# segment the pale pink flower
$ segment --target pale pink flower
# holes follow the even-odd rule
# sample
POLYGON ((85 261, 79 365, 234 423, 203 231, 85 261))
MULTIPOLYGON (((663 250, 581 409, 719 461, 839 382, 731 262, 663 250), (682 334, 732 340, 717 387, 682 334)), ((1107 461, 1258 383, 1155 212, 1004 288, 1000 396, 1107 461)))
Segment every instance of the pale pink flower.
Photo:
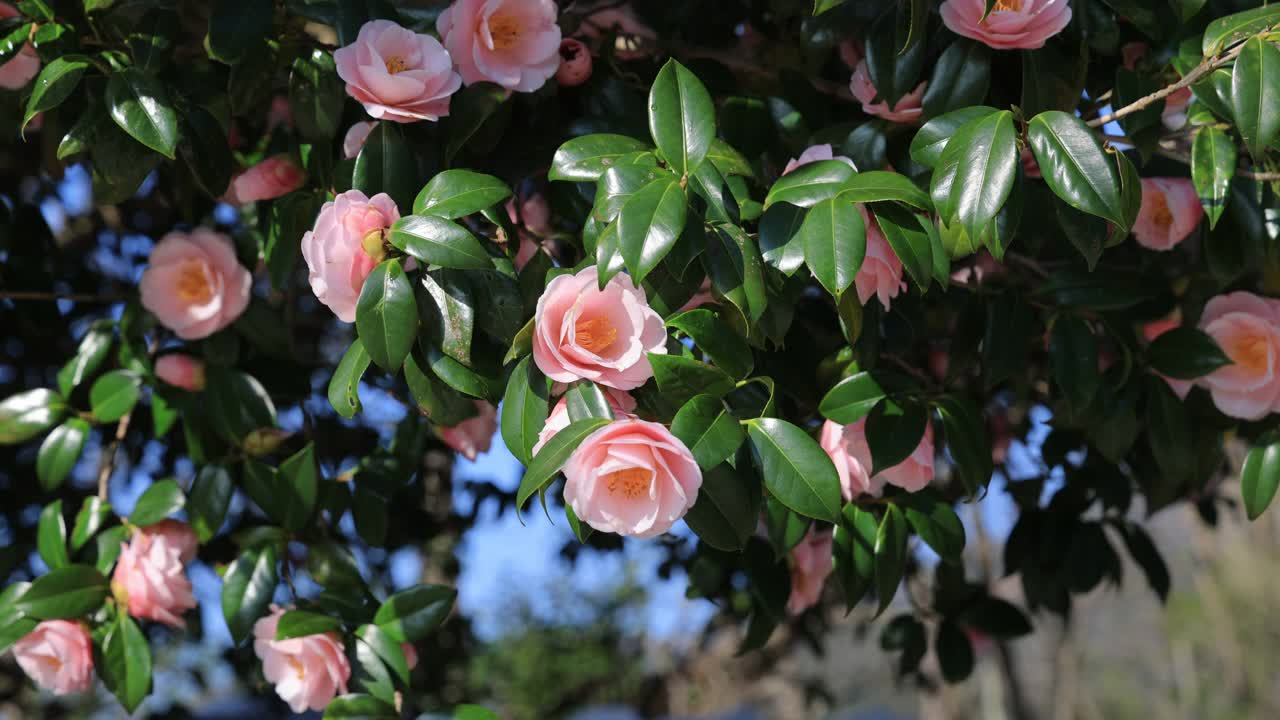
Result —
POLYGON ((155 375, 161 380, 170 385, 192 392, 199 392, 203 390, 206 382, 205 365, 203 361, 193 356, 179 353, 174 353, 161 356, 156 359, 154 369, 155 375))
POLYGON ((202 226, 188 233, 170 232, 151 251, 148 268, 143 273, 140 284, 141 303, 163 325, 185 340, 201 339, 227 326, 243 313, 249 303, 252 281, 249 271, 237 261, 233 244, 227 236, 202 226))
POLYGON ((903 264, 886 240, 876 220, 865 208, 862 204, 858 204, 858 209, 864 221, 866 232, 866 249, 863 262, 854 279, 854 284, 860 303, 865 306, 872 296, 876 296, 886 311, 890 308, 891 300, 907 287, 903 279, 903 264))
POLYGON ((1150 250, 1167 251, 1179 244, 1197 227, 1203 212, 1197 193, 1189 178, 1159 177, 1155 178, 1141 178, 1142 196, 1141 207, 1132 229, 1136 242, 1150 250))
POLYGON ((270 614, 258 620, 254 626, 254 652, 263 664, 263 673, 266 680, 274 685, 277 693, 288 705, 293 712, 322 711, 335 696, 348 693, 347 684, 351 674, 350 664, 344 652, 341 638, 334 632, 310 635, 282 640, 275 640, 279 620, 287 610, 272 604, 270 614))
POLYGON ((590 79, 593 69, 593 60, 589 50, 581 41, 571 38, 566 38, 561 41, 559 52, 561 61, 555 76, 558 83, 564 87, 574 87, 584 84, 590 79))
POLYGON ((194 538, 171 525, 153 525, 136 530, 128 543, 124 542, 112 577, 111 586, 116 599, 133 617, 155 621, 176 628, 186 627, 181 615, 196 606, 191 583, 185 574, 184 557, 188 559, 194 555, 194 538))
POLYGON ((561 31, 557 23, 557 8, 554 0, 457 0, 438 17, 437 30, 456 65, 463 81, 469 85, 488 81, 517 92, 534 92, 555 74, 560 64, 561 31))
POLYGON ((1068 0, 997 0, 990 14, 984 20, 985 0, 946 0, 939 9, 944 23, 952 32, 981 42, 994 49, 1036 49, 1042 47, 1047 39, 1061 32, 1071 20, 1072 12, 1068 0))
POLYGON ((843 156, 835 156, 831 144, 821 144, 811 146, 802 152, 801 156, 789 160, 781 175, 786 175, 798 168, 811 163, 823 160, 837 160, 846 164, 855 170, 856 166, 850 158, 843 156))
MULTIPOLYGON (((24 88, 40 71, 42 62, 30 42, 26 42, 21 49, 0 67, 0 87, 9 90, 18 90, 24 88)), ((0 2, 0 20, 20 16, 19 11, 11 4, 4 2, 0 2)))
POLYGON ((460 88, 462 80, 453 69, 453 61, 439 41, 429 35, 415 33, 389 20, 372 20, 362 26, 354 43, 336 50, 334 56, 337 72, 345 82, 347 94, 362 104, 366 112, 373 118, 403 123, 410 123, 425 120, 434 121, 449 114, 450 97, 460 88))
POLYGON ((250 167, 236 175, 231 181, 226 194, 223 199, 230 204, 242 205, 257 201, 275 199, 300 188, 307 180, 306 172, 287 154, 278 154, 250 167))
POLYGON ((701 471, 688 448, 663 425, 636 419, 621 419, 613 422, 588 436, 574 452, 564 467, 565 483, 564 500, 579 519, 599 531, 645 538, 666 532, 695 503, 702 480, 701 471))
MULTIPOLYGON (((556 434, 570 424, 566 397, 561 397, 558 403, 552 408, 538 437, 537 443, 531 448, 534 455, 556 434)), ((636 401, 626 392, 607 387, 601 387, 607 401, 613 412, 615 419, 635 417, 634 413, 637 406, 636 401)))
POLYGON ((891 109, 883 98, 876 102, 877 90, 871 81, 865 60, 859 62, 853 73, 850 83, 850 91, 861 104, 863 112, 895 123, 910 124, 918 122, 923 114, 922 100, 928 83, 923 81, 913 90, 899 99, 891 109))
POLYGON ((646 353, 666 354, 666 334, 661 317, 648 305, 645 291, 635 286, 628 274, 620 273, 611 278, 603 290, 599 290, 597 268, 590 266, 573 275, 559 275, 548 284, 537 304, 533 345, 533 359, 547 377, 560 382, 588 379, 598 384, 629 391, 645 383, 653 374, 646 353))
POLYGON ((932 425, 926 425, 925 433, 913 453, 900 464, 885 469, 873 476, 869 475, 872 465, 871 451, 865 435, 866 417, 844 426, 829 420, 825 422, 820 433, 820 444, 836 466, 844 499, 848 501, 859 495, 880 496, 885 483, 897 486, 908 492, 915 492, 930 484, 934 473, 934 454, 932 425))
POLYGON ((371 198, 354 189, 340 194, 322 206, 313 229, 304 233, 301 243, 303 257, 309 269, 309 279, 313 292, 319 301, 331 309, 341 321, 354 323, 356 306, 366 277, 383 257, 383 239, 385 230, 401 217, 393 200, 383 192, 371 198))
POLYGON ((88 691, 93 685, 93 659, 91 638, 83 625, 77 622, 59 619, 40 622, 31 632, 14 642, 11 648, 15 661, 35 683, 57 695, 63 695, 88 691))
POLYGON ((1228 416, 1248 420, 1256 420, 1280 409, 1280 302, 1241 291, 1215 297, 1206 304, 1198 326, 1212 337, 1233 362, 1195 381, 1208 389, 1217 408, 1228 416))
POLYGON ((371 121, 361 121, 353 124, 345 134, 343 142, 343 158, 350 160, 355 159, 359 154, 372 130, 376 127, 376 123, 371 121))
POLYGON ((452 427, 444 427, 437 429, 441 440, 468 460, 473 462, 478 455, 488 452, 494 434, 497 428, 496 408, 488 402, 476 400, 477 414, 452 427))
POLYGON ((833 570, 832 534, 828 532, 819 532, 812 526, 799 544, 790 551, 790 594, 785 608, 789 614, 796 615, 817 604, 820 600, 825 581, 833 570))

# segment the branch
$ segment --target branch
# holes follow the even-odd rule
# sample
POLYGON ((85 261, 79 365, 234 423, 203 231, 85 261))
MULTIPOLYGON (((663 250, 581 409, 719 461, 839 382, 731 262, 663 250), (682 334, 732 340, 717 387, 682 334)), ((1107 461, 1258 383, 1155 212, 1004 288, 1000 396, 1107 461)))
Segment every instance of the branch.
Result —
POLYGON ((1086 122, 1089 127, 1099 127, 1117 119, 1139 111, 1181 89, 1190 86, 1215 69, 1232 61, 1242 52, 1245 43, 1240 43, 1221 58, 1215 57, 1207 58, 1176 82, 1135 101, 1108 114, 1086 122))
MULTIPOLYGON (((1250 168, 1237 168, 1235 172, 1236 176, 1260 182, 1267 182, 1280 180, 1280 172, 1268 171, 1257 171, 1250 168)), ((1190 166, 1192 161, 1189 155, 1174 148, 1161 146, 1156 149, 1157 154, 1190 166)))
POLYGON ((132 415, 132 409, 118 421, 114 438, 104 454, 100 463, 98 478, 98 498, 105 503, 109 500, 108 495, 108 483, 114 469, 115 457, 127 433, 132 415))

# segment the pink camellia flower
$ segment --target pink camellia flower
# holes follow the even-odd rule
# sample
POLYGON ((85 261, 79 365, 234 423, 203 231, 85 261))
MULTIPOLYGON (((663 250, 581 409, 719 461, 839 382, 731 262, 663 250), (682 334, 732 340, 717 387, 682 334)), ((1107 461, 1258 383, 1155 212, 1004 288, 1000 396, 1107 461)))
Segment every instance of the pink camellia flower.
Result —
POLYGON ((845 39, 838 46, 838 54, 844 64, 851 70, 855 69, 862 61, 865 55, 865 48, 863 42, 857 39, 845 39))
POLYGON ((1196 381, 1208 389, 1217 408, 1228 416, 1249 420, 1256 420, 1280 409, 1280 301, 1262 297, 1246 292, 1235 292, 1213 298, 1206 305, 1199 324, 1200 329, 1212 337, 1233 362, 1196 381))
POLYGON ((1165 97, 1165 105, 1162 111, 1162 122, 1168 130, 1178 130, 1185 126, 1188 121, 1186 109, 1194 98, 1194 94, 1190 87, 1183 87, 1165 97))
MULTIPOLYGON (((28 41, 10 60, 0 66, 0 87, 9 90, 17 90, 26 86, 39 72, 41 68, 41 62, 33 46, 28 41)), ((19 16, 20 12, 9 3, 0 2, 0 20, 19 16)))
POLYGON ((473 462, 478 455, 488 452, 494 434, 497 428, 496 408, 487 402, 475 400, 478 414, 461 422, 457 425, 438 429, 439 436, 444 442, 468 460, 473 462))
POLYGON ((561 32, 557 22, 557 8, 554 0, 457 0, 437 18, 437 30, 457 65, 463 81, 469 85, 487 81, 517 92, 534 92, 555 75, 560 65, 561 32))
POLYGON ((1047 39, 1061 32, 1071 20, 1072 12, 1068 0, 997 0, 990 14, 984 20, 985 0, 946 0, 939 9, 945 25, 956 34, 979 41, 994 49, 1036 49, 1042 47, 1047 39))
POLYGON ((406 661, 406 665, 409 670, 413 670, 419 663, 419 657, 415 647, 410 643, 406 642, 401 644, 401 649, 406 661))
POLYGON ((362 26, 354 43, 336 50, 334 56, 337 72, 346 84, 346 93, 363 105, 366 112, 373 118, 403 123, 410 123, 425 120, 434 121, 449 114, 450 96, 460 88, 462 80, 453 69, 453 60, 438 40, 428 35, 415 33, 389 20, 372 20, 362 26))
POLYGON ((1192 181, 1186 178, 1160 177, 1156 178, 1141 178, 1142 194, 1141 207, 1133 227, 1133 234, 1139 244, 1151 250, 1168 251, 1183 241, 1197 227, 1203 212, 1202 207, 1192 181))
POLYGON ((645 383, 653 374, 646 353, 666 354, 666 334, 661 317, 648 305, 645 291, 635 286, 628 275, 620 273, 611 278, 603 290, 599 290, 597 268, 590 266, 573 275, 559 275, 548 284, 537 304, 532 352, 535 362, 547 377, 560 382, 588 379, 598 384, 624 390, 631 390, 645 383))
POLYGON ((650 54, 657 40, 657 33, 637 16, 632 6, 628 3, 619 5, 611 0, 607 0, 595 4, 603 7, 599 10, 586 10, 578 34, 591 40, 597 40, 609 33, 614 33, 614 56, 623 61, 628 61, 640 59, 650 54))
POLYGON ((551 213, 549 205, 544 196, 538 192, 533 192, 521 200, 518 211, 516 205, 517 200, 515 197, 509 198, 505 205, 508 216, 512 223, 519 223, 529 230, 539 235, 546 235, 552 231, 550 219, 551 213))
POLYGON ((933 478, 934 451, 932 425, 926 425, 925 433, 911 456, 898 465, 885 469, 873 476, 869 475, 872 464, 871 452, 865 436, 866 417, 854 423, 843 426, 832 421, 825 422, 820 434, 820 444, 836 466, 844 499, 848 501, 859 495, 880 496, 886 483, 897 486, 909 492, 919 491, 929 484, 933 478))
POLYGON ((288 154, 278 154, 250 167, 236 175, 231 181, 224 200, 231 204, 242 205, 257 201, 275 199, 300 188, 306 181, 306 174, 288 154))
POLYGON ((287 96, 283 95, 276 95, 272 100, 268 113, 266 127, 268 133, 278 127, 284 127, 290 129, 293 127, 293 122, 292 109, 287 96))
POLYGON ((202 339, 227 326, 243 313, 249 303, 252 280, 249 271, 238 262, 231 239, 222 234, 201 226, 188 233, 172 232, 164 236, 151 252, 148 265, 140 281, 141 304, 163 325, 185 340, 202 339))
POLYGON ((301 240, 302 253, 309 270, 309 279, 313 292, 319 301, 331 309, 341 321, 354 323, 356 306, 366 277, 384 256, 383 243, 384 231, 401 217, 393 200, 383 192, 369 198, 361 191, 353 189, 340 194, 322 206, 312 230, 305 232, 301 240))
POLYGON ((361 121, 353 124, 346 133, 343 140, 343 157, 350 160, 355 159, 363 147, 369 135, 376 125, 373 121, 361 121))
MULTIPOLYGON (((1182 325, 1180 314, 1176 312, 1168 317, 1147 323, 1142 328, 1142 334, 1148 343, 1165 333, 1182 325)), ((1185 399, 1194 383, 1192 381, 1175 379, 1157 373, 1170 387, 1180 399, 1185 399)))
POLYGON ((832 556, 832 534, 828 532, 819 532, 811 527, 806 535, 790 554, 790 567, 791 589, 786 608, 789 614, 796 615, 817 604, 820 600, 825 581, 833 569, 832 556))
POLYGON ((589 50, 581 41, 571 38, 566 38, 561 41, 559 52, 561 61, 555 76, 558 83, 564 87, 575 87, 583 84, 590 79, 593 69, 593 60, 589 50))
POLYGON ((137 529, 128 543, 124 543, 111 581, 112 590, 117 600, 134 617, 156 621, 177 628, 186 627, 181 614, 196 606, 191 583, 184 573, 184 562, 194 556, 195 544, 189 528, 183 533, 184 524, 175 521, 171 523, 159 524, 137 529))
POLYGON ((170 385, 192 392, 199 392, 203 390, 206 384, 205 365, 203 361, 190 355, 178 353, 164 355, 156 359, 154 368, 155 374, 159 379, 170 385))
MULTIPOLYGON (((533 446, 532 451, 535 455, 553 436, 570 424, 570 419, 567 406, 567 398, 562 397, 549 413, 542 430, 539 434, 538 442, 533 446)), ((627 392, 607 387, 602 387, 605 397, 613 412, 615 419, 633 418, 637 403, 627 392)))
POLYGON ((850 158, 843 156, 835 156, 831 144, 821 144, 808 147, 799 157, 789 160, 781 175, 785 175, 804 165, 823 160, 837 160, 844 163, 857 170, 856 166, 850 158))
POLYGON ((310 635, 282 640, 275 640, 278 623, 287 610, 272 604, 270 614, 256 621, 254 627, 254 652, 263 664, 263 674, 267 681, 275 685, 276 692, 288 705, 293 712, 322 711, 335 696, 347 693, 347 683, 351 674, 350 664, 344 652, 341 638, 334 632, 310 635))
POLYGON ((695 503, 702 480, 701 471, 688 448, 663 425, 629 418, 614 421, 587 437, 571 456, 564 468, 565 478, 564 500, 579 519, 599 531, 645 538, 666 532, 695 503))
POLYGON ((878 92, 871 80, 866 62, 862 60, 858 64, 853 73, 850 83, 850 89, 855 98, 861 103, 862 109, 867 114, 880 117, 891 122, 906 124, 918 122, 921 118, 923 112, 922 101, 928 82, 922 82, 913 90, 899 99, 891 109, 884 99, 879 102, 875 102, 878 92))
POLYGON ((866 248, 864 260, 854 279, 854 285, 861 304, 865 305, 873 295, 877 297, 880 303, 887 311, 890 307, 891 299, 899 294, 907 286, 903 279, 903 266, 901 261, 888 243, 874 218, 860 203, 858 209, 863 218, 866 229, 866 248))
POLYGON ((179 560, 184 564, 190 563, 195 557, 199 546, 198 539, 193 529, 185 522, 169 518, 142 528, 145 532, 154 537, 161 537, 172 547, 177 548, 179 560))
POLYGON ((42 621, 29 633, 12 644, 12 651, 16 662, 35 683, 57 695, 65 695, 90 690, 93 682, 93 660, 91 639, 85 627, 79 623, 62 619, 42 621))

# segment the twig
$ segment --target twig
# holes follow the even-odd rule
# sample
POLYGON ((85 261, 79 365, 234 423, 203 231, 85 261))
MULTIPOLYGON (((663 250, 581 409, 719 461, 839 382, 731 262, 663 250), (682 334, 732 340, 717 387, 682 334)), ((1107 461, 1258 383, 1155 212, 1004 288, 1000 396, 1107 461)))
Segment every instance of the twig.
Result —
POLYGON ((110 477, 114 469, 114 459, 126 435, 132 416, 132 410, 122 417, 118 422, 114 438, 109 447, 105 452, 100 463, 98 478, 98 498, 105 503, 108 499, 108 485, 110 477))
MULTIPOLYGON (((1270 171, 1257 171, 1247 168, 1237 168, 1235 172, 1236 176, 1260 182, 1267 182, 1280 180, 1280 172, 1270 171)), ((1156 153, 1164 157, 1189 165, 1192 161, 1189 155, 1174 148, 1161 146, 1156 149, 1156 153)))
POLYGON ((1220 58, 1216 57, 1207 58, 1176 82, 1135 101, 1108 114, 1087 122, 1090 127, 1100 127, 1117 119, 1139 111, 1181 89, 1190 86, 1215 69, 1232 61, 1242 52, 1245 43, 1241 43, 1220 58))
POLYGON ((125 301, 127 297, 123 295, 101 295, 55 292, 29 291, 0 291, 0 300, 14 300, 19 301, 23 300, 46 301, 68 300, 74 302, 97 303, 112 303, 125 301))

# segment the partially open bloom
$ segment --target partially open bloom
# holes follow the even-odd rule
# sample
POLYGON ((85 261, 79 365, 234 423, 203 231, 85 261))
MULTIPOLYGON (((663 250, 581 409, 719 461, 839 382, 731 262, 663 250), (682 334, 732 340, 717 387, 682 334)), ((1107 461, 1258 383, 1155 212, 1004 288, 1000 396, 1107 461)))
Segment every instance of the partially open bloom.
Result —
POLYGON ((164 236, 151 252, 147 269, 143 273, 140 284, 141 303, 163 325, 185 340, 201 339, 227 326, 243 313, 249 303, 252 279, 249 271, 238 262, 231 240, 223 234, 201 227, 188 233, 172 232, 164 236))
MULTIPOLYGON (((41 62, 33 46, 28 41, 22 48, 0 67, 0 87, 9 90, 17 90, 26 86, 39 72, 41 68, 41 62)), ((20 16, 18 10, 8 3, 0 2, 0 20, 20 16)))
MULTIPOLYGON (((567 405, 567 398, 561 397, 559 401, 551 410, 539 435, 538 442, 532 447, 532 451, 535 455, 553 436, 570 424, 570 420, 567 405)), ((636 401, 626 392, 607 387, 601 387, 603 393, 613 412, 615 419, 632 418, 637 406, 636 401)))
POLYGON ((496 408, 487 402, 476 400, 475 404, 478 411, 476 415, 463 421, 455 426, 438 429, 441 439, 448 445, 468 460, 473 461, 480 454, 488 452, 494 433, 497 428, 496 408))
POLYGON ((156 621, 177 628, 186 627, 181 614, 196 606, 191 583, 185 573, 185 563, 195 555, 195 539, 188 526, 177 521, 166 522, 137 529, 128 543, 124 543, 112 577, 112 590, 119 603, 134 617, 156 621))
POLYGON ((631 390, 645 383, 653 374, 646 353, 665 354, 667 337, 661 317, 648 305, 645 291, 635 286, 628 274, 620 273, 611 278, 603 290, 599 290, 597 267, 590 266, 573 275, 560 275, 549 282, 536 306, 533 351, 534 361, 547 377, 560 382, 587 379, 599 384, 623 390, 631 390))
POLYGON ((875 219, 860 203, 858 209, 863 219, 866 229, 866 248, 864 260, 854 279, 854 284, 860 303, 864 306, 874 294, 880 303, 887 311, 890 307, 891 299, 899 294, 905 288, 902 263, 886 240, 875 219))
POLYGON ((280 154, 271 157, 239 173, 231 181, 225 199, 228 203, 240 205, 261 200, 271 200, 289 193, 301 187, 306 182, 306 174, 288 154, 280 154))
POLYGON ((872 457, 865 433, 866 417, 844 426, 832 421, 825 422, 820 434, 820 444, 836 466, 844 499, 848 501, 859 495, 880 496, 886 483, 897 486, 909 492, 921 490, 932 481, 934 458, 932 425, 926 425, 926 430, 915 450, 905 461, 871 476, 872 457))
POLYGON ((880 117, 891 122, 907 124, 918 122, 922 116, 923 110, 922 101, 928 82, 922 82, 913 90, 899 99, 891 108, 886 100, 881 98, 879 102, 875 102, 878 92, 871 80, 866 61, 862 60, 858 64, 853 73, 850 83, 850 89, 855 98, 861 103, 863 111, 867 114, 880 117))
POLYGON ((340 194, 322 206, 313 229, 304 233, 301 243, 303 257, 309 269, 309 280, 313 291, 319 301, 331 309, 341 321, 354 323, 356 307, 366 277, 383 257, 383 232, 401 217, 393 200, 383 192, 371 198, 354 189, 340 194))
POLYGON ((811 527, 806 535, 790 553, 790 568, 791 588, 786 607, 788 614, 795 615, 817 604, 820 599, 825 581, 833 570, 832 553, 832 534, 828 532, 819 532, 811 527))
POLYGON ((415 33, 388 20, 372 20, 362 26, 354 43, 336 50, 334 56, 337 72, 345 82, 347 94, 362 104, 370 117, 402 123, 410 123, 425 120, 434 121, 449 114, 450 97, 461 87, 462 80, 453 69, 453 61, 439 41, 428 35, 415 33))
POLYGON ((558 83, 564 87, 575 87, 583 84, 591 78, 593 67, 593 60, 589 50, 581 41, 571 38, 566 38, 561 41, 559 52, 561 61, 555 76, 558 83))
POLYGON ((1155 178, 1141 178, 1142 198, 1140 211, 1134 223, 1133 232, 1136 241, 1142 246, 1152 250, 1163 251, 1170 250, 1185 239, 1198 225, 1203 213, 1202 207, 1193 184, 1188 178, 1159 177, 1155 178))
POLYGON ((351 160, 356 158, 366 142, 369 135, 376 125, 376 122, 366 121, 353 123, 344 136, 343 143, 343 158, 351 160))
POLYGON ((1249 420, 1256 420, 1280 409, 1280 301, 1262 297, 1246 292, 1235 292, 1213 298, 1206 305, 1199 324, 1200 329, 1212 337, 1233 362, 1196 381, 1208 389, 1217 408, 1228 416, 1249 420))
POLYGON ((285 614, 287 609, 272 605, 270 614, 258 620, 254 626, 254 651, 263 664, 263 673, 266 680, 274 685, 277 693, 288 705, 293 712, 322 711, 335 696, 347 693, 347 683, 351 674, 350 664, 344 652, 341 638, 334 632, 310 635, 282 640, 275 640, 280 617, 285 614))
POLYGON ((155 362, 154 370, 157 377, 170 385, 192 392, 199 392, 203 390, 206 382, 204 361, 190 355, 178 353, 172 353, 158 357, 155 362))
POLYGON ((831 144, 821 144, 808 147, 799 157, 789 160, 781 175, 785 175, 802 166, 822 160, 837 160, 845 163, 857 171, 856 166, 850 158, 843 156, 835 156, 831 144))
POLYGON ((47 620, 40 623, 29 633, 13 643, 12 648, 14 659, 27 675, 40 686, 58 695, 89 691, 93 682, 93 660, 91 639, 85 627, 79 623, 66 620, 47 620))
POLYGON ((994 49, 1036 49, 1042 47, 1047 39, 1061 32, 1071 20, 1072 12, 1068 0, 997 0, 990 14, 984 20, 985 0, 946 0, 939 9, 944 23, 952 32, 981 42, 994 49))
POLYGON ((666 532, 695 503, 702 480, 701 471, 688 448, 663 425, 631 418, 615 421, 588 436, 574 452, 564 467, 565 480, 564 499, 579 519, 599 531, 646 538, 666 532))
POLYGON ((560 65, 561 32, 557 22, 557 8, 554 0, 457 0, 438 17, 437 30, 457 65, 463 81, 469 85, 488 81, 517 92, 533 92, 555 75, 560 65))

